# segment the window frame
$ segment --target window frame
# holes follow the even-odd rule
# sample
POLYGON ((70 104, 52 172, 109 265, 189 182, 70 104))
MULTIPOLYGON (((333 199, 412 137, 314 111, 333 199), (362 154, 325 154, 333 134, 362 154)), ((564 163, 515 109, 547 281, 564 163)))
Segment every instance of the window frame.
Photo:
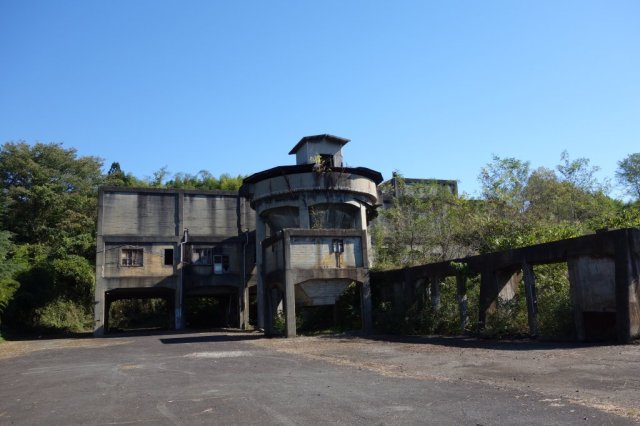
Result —
POLYGON ((120 258, 118 263, 120 267, 144 267, 144 248, 136 247, 125 247, 120 249, 120 258))

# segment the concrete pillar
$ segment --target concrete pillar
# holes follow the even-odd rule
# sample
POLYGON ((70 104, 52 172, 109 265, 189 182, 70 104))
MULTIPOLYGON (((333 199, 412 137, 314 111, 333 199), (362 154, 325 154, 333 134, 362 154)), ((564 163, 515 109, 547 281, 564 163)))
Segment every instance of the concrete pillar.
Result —
POLYGON ((364 237, 364 241, 362 241, 363 248, 366 250, 366 257, 364 260, 364 267, 371 268, 373 264, 373 257, 369 254, 373 253, 372 248, 371 236, 368 231, 367 224, 367 208, 365 205, 361 205, 359 210, 359 214, 356 223, 358 229, 366 231, 364 237))
POLYGON ((462 274, 457 274, 456 276, 457 298, 459 310, 460 323, 460 327, 461 333, 465 333, 466 328, 468 324, 468 310, 467 287, 467 279, 466 275, 462 274))
POLYGON ((529 330, 531 336, 538 336, 538 323, 537 316, 538 312, 536 290, 535 281, 535 277, 532 266, 526 263, 522 264, 522 270, 524 281, 526 298, 529 330))
POLYGON ((263 270, 263 254, 262 242, 265 238, 266 230, 264 219, 260 215, 256 215, 256 275, 257 281, 256 285, 257 305, 257 328, 265 330, 265 325, 266 303, 265 286, 263 270))
POLYGON ((105 300, 103 316, 104 314, 104 321, 103 334, 105 334, 109 332, 109 326, 110 328, 109 319, 109 314, 112 301, 105 295, 105 300))
POLYGON ((630 241, 630 236, 628 230, 620 232, 615 238, 615 294, 616 316, 616 332, 618 341, 622 343, 627 343, 631 338, 630 299, 630 291, 633 291, 634 286, 631 271, 632 263, 632 258, 629 245, 630 241))
POLYGON ((96 255, 96 263, 95 276, 96 278, 94 296, 95 294, 94 307, 94 336, 102 336, 105 332, 105 301, 104 268, 106 253, 106 247, 104 243, 102 226, 103 208, 103 191, 99 189, 98 200, 97 234, 96 241, 97 252, 96 255))
MULTIPOLYGON (((174 303, 174 326, 176 330, 181 330, 185 328, 185 324, 183 318, 183 306, 184 272, 185 261, 184 256, 185 244, 179 244, 178 246, 182 250, 181 255, 181 259, 182 261, 179 266, 180 269, 177 282, 174 303)), ((180 242, 181 234, 187 232, 183 229, 184 225, 184 191, 180 191, 176 194, 177 198, 177 211, 176 236, 180 242)))
POLYGON ((179 281, 175 292, 174 301, 174 307, 173 324, 172 328, 174 328, 177 330, 182 330, 185 326, 183 318, 183 273, 181 273, 179 281))
POLYGON ((490 295, 495 286, 496 277, 493 271, 486 270, 481 272, 479 301, 478 328, 480 330, 484 330, 486 323, 486 317, 491 305, 492 299, 490 295))
POLYGON ((310 229, 311 226, 310 223, 309 209, 304 200, 300 200, 298 206, 299 224, 299 228, 302 229, 310 229))
POLYGON ((433 308, 437 310, 440 308, 441 300, 441 277, 437 276, 432 276, 429 278, 430 282, 430 288, 431 304, 433 308))
MULTIPOLYGON (((105 314, 106 309, 105 296, 105 292, 100 290, 96 289, 95 293, 94 310, 94 336, 98 337, 104 335, 106 331, 106 326, 107 318, 105 314)), ((96 287, 98 287, 99 279, 95 279, 97 280, 96 287)))
POLYGON ((361 289, 360 293, 361 299, 361 308, 362 328, 364 333, 368 334, 372 333, 373 329, 372 306, 370 281, 368 273, 366 277, 361 284, 361 289))
POLYGON ((290 236, 288 232, 284 231, 282 236, 283 240, 283 249, 285 285, 285 295, 284 299, 285 305, 286 337, 296 337, 296 308, 294 272, 291 269, 290 236))

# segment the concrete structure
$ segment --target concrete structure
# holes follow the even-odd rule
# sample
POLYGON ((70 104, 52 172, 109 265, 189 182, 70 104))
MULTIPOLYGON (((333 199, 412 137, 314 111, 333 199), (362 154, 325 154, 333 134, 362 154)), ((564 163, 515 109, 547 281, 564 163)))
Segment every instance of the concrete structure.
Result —
POLYGON ((226 316, 230 326, 245 328, 248 324, 248 287, 252 280, 255 248, 253 229, 255 221, 253 212, 236 192, 216 191, 166 190, 161 189, 104 187, 99 190, 94 334, 101 335, 109 330, 109 309, 112 302, 119 299, 136 298, 165 298, 171 307, 171 328, 184 328, 183 303, 186 297, 220 296, 227 301, 226 316))
POLYGON ((640 228, 630 228, 600 232, 590 235, 520 248, 391 271, 379 272, 371 275, 375 290, 385 298, 400 306, 424 298, 428 288, 433 303, 438 304, 439 287, 444 276, 457 276, 457 295, 459 304, 462 330, 467 325, 467 313, 466 282, 469 275, 480 274, 479 327, 483 328, 488 314, 495 310, 497 298, 509 299, 515 296, 518 285, 525 284, 530 334, 537 335, 537 319, 538 303, 536 295, 536 282, 533 266, 537 265, 566 262, 568 266, 571 296, 577 337, 581 340, 617 338, 621 343, 640 337, 640 228))
POLYGON ((371 330, 371 305, 368 273, 370 265, 370 238, 367 228, 370 220, 375 217, 378 200, 377 186, 382 180, 381 174, 370 169, 343 167, 341 149, 349 140, 330 135, 318 135, 302 138, 288 154, 296 156, 296 165, 277 167, 257 173, 245 179, 240 192, 256 211, 256 239, 258 248, 256 254, 257 281, 258 327, 263 328, 267 334, 273 333, 274 319, 278 312, 284 312, 287 336, 296 336, 296 307, 309 306, 332 305, 350 282, 357 282, 361 290, 361 311, 364 330, 371 330))

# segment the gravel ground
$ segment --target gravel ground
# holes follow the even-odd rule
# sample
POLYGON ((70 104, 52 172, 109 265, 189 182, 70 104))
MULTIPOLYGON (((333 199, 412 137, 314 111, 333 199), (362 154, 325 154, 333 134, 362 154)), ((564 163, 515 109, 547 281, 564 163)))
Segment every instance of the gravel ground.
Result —
POLYGON ((539 342, 526 340, 514 341, 489 341, 470 338, 416 337, 397 338, 381 336, 369 339, 357 337, 324 336, 320 337, 300 337, 293 339, 260 339, 250 343, 279 351, 335 364, 367 369, 389 377, 400 377, 443 382, 473 382, 509 390, 524 397, 533 392, 548 396, 550 403, 563 404, 570 403, 582 405, 640 421, 640 341, 630 345, 595 345, 539 342))
POLYGON ((266 339, 255 333, 215 332, 131 335, 97 339, 89 338, 0 342, 0 424, 310 424, 510 424, 640 424, 640 342, 629 345, 591 345, 526 341, 490 341, 468 338, 327 336, 266 339))

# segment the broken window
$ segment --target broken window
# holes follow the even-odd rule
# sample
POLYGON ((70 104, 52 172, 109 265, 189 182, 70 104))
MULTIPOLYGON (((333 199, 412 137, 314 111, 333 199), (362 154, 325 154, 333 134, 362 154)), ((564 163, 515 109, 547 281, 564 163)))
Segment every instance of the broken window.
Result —
POLYGON ((167 266, 173 266, 174 254, 174 250, 172 249, 165 249, 164 252, 164 265, 167 266))
POLYGON ((333 168, 334 166, 334 156, 330 154, 320 154, 320 162, 323 168, 333 168))
POLYGON ((213 258, 214 274, 223 274, 227 272, 228 272, 230 264, 229 263, 229 256, 227 255, 214 255, 213 258))
POLYGON ((263 216, 266 220, 268 235, 273 236, 280 230, 286 228, 299 228, 299 215, 297 207, 288 206, 284 206, 268 210, 267 212, 263 213, 263 216))
POLYGON ((143 266, 143 254, 144 250, 141 248, 126 248, 121 250, 121 260, 120 265, 127 267, 139 267, 143 266))
POLYGON ((359 213, 359 209, 353 205, 345 204, 319 204, 309 207, 310 225, 311 229, 356 229, 357 217, 359 213))
POLYGON ((211 265, 213 260, 212 255, 212 248, 192 248, 191 263, 197 265, 211 265))

